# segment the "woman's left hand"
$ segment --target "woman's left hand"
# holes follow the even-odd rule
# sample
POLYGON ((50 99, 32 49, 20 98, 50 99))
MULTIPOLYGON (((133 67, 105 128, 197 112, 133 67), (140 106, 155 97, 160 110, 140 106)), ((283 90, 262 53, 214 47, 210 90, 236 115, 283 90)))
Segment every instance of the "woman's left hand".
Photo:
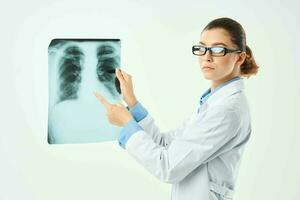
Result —
POLYGON ((132 116, 125 106, 120 103, 114 104, 112 104, 106 100, 103 96, 96 92, 94 92, 94 94, 96 97, 104 106, 106 108, 108 121, 112 124, 119 126, 123 126, 127 123, 132 119, 132 116))

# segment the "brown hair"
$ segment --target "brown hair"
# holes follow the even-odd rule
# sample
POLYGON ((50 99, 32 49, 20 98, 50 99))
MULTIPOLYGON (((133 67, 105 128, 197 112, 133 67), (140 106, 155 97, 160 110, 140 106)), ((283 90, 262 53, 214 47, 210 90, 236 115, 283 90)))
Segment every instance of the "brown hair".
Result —
POLYGON ((246 52, 246 57, 244 61, 241 65, 240 67, 241 75, 246 77, 248 78, 252 75, 256 74, 258 70, 259 66, 256 64, 252 51, 246 43, 246 35, 244 30, 242 26, 236 21, 230 18, 224 17, 222 18, 218 18, 208 23, 202 32, 206 30, 209 30, 217 28, 221 28, 227 31, 231 36, 231 40, 238 48, 239 49, 245 52, 246 52))

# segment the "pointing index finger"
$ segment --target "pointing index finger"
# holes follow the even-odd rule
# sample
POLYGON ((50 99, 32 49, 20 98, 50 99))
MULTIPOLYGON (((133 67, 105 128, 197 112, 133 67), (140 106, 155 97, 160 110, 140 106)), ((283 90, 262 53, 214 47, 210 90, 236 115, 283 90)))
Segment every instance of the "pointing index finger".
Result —
POLYGON ((94 94, 99 101, 107 108, 105 109, 109 109, 110 108, 112 104, 111 104, 101 95, 97 92, 94 92, 94 94))

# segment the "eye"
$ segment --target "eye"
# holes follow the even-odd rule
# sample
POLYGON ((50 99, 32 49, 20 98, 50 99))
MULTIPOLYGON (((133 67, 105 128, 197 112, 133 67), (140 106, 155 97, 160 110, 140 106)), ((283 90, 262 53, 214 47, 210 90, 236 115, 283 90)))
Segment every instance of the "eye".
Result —
POLYGON ((194 54, 199 55, 203 55, 205 53, 206 49, 204 46, 196 45, 194 47, 193 45, 193 50, 194 54))
POLYGON ((197 51, 204 53, 205 51, 205 47, 203 46, 196 46, 197 51))
POLYGON ((199 52, 204 53, 206 49, 204 46, 200 46, 198 47, 199 51, 199 52))
POLYGON ((223 47, 212 47, 211 50, 213 54, 217 55, 221 55, 225 53, 225 48, 223 47))

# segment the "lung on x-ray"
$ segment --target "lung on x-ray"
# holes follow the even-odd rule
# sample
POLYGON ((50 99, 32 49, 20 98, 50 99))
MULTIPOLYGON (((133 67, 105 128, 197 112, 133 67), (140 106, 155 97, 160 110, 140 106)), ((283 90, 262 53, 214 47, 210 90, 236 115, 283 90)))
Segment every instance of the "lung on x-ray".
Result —
POLYGON ((105 108, 96 98, 93 93, 95 90, 112 103, 121 102, 120 85, 115 73, 115 69, 120 67, 120 47, 121 49, 120 39, 53 39, 48 48, 48 77, 49 89, 48 120, 48 144, 55 144, 80 143, 86 143, 116 140, 120 131, 120 127, 110 124, 107 118, 105 108))

